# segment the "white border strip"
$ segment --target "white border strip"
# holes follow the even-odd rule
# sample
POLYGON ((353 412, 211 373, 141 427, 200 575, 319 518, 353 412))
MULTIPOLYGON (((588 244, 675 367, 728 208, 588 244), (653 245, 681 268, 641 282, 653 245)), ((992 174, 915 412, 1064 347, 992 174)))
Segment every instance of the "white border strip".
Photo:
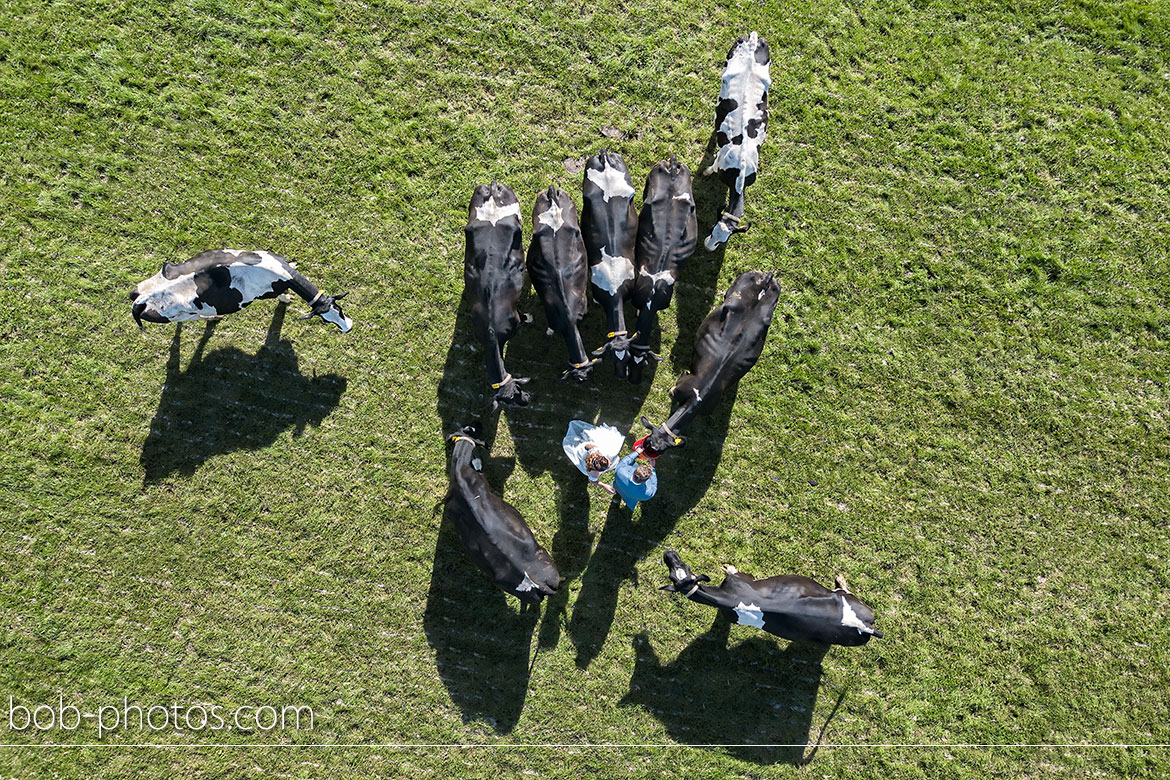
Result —
POLYGON ((716 743, 688 744, 631 744, 611 743, 563 744, 516 744, 374 743, 286 743, 264 744, 235 743, 213 744, 189 743, 154 744, 133 743, 129 744, 94 743, 73 744, 32 744, 24 745, 0 744, 0 749, 49 748, 75 749, 80 748, 154 748, 161 749, 194 748, 381 748, 416 749, 441 748, 476 749, 549 748, 560 749, 690 748, 952 748, 1032 748, 1049 749, 1074 748, 1170 748, 1170 743, 1099 743, 1021 744, 930 743, 820 744, 738 744, 716 743))

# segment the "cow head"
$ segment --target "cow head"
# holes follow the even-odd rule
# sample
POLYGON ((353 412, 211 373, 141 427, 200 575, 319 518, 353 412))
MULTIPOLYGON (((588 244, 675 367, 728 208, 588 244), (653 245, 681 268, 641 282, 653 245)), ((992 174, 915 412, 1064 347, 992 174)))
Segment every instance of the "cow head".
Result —
POLYGON ((600 360, 596 358, 586 361, 581 364, 570 364, 570 367, 561 374, 561 380, 570 379, 578 383, 583 383, 590 377, 594 366, 600 360))
POLYGON ((686 564, 682 562, 680 557, 674 550, 667 550, 664 554, 664 561, 668 566, 671 583, 660 589, 669 592, 679 592, 689 595, 700 582, 709 582, 710 578, 705 575, 695 576, 686 564))
POLYGON ((719 220, 713 228, 712 232, 704 242, 705 248, 709 251, 713 252, 721 245, 727 242, 731 235, 747 231, 750 227, 750 222, 744 221, 732 213, 724 212, 719 220))
POLYGON ((592 357, 601 358, 608 353, 612 358, 619 378, 625 378, 628 372, 628 367, 632 360, 634 353, 634 346, 627 331, 616 331, 608 334, 609 341, 601 347, 591 352, 592 357))
POLYGON ((132 305, 132 315, 136 323, 141 331, 143 328, 143 321, 161 323, 165 323, 170 321, 152 306, 148 295, 146 300, 138 300, 140 296, 140 290, 136 287, 129 295, 132 305))
POLYGON ((322 294, 318 296, 312 304, 312 311, 301 319, 310 319, 315 316, 319 316, 325 321, 335 325, 344 333, 349 332, 353 326, 353 321, 343 313, 342 308, 337 302, 349 293, 341 293, 334 296, 330 296, 322 294))
POLYGON ((514 406, 527 406, 531 400, 531 394, 520 389, 520 386, 528 383, 531 379, 527 377, 514 377, 509 374, 501 383, 491 385, 496 391, 492 398, 490 411, 495 412, 501 405, 514 406))
POLYGON ((642 450, 647 456, 655 457, 670 449, 685 446, 686 438, 669 431, 665 424, 657 426, 652 425, 646 417, 642 415, 641 422, 651 432, 642 440, 642 450))
POLYGON ((446 440, 448 444, 453 444, 461 439, 469 441, 475 446, 486 448, 484 441, 480 438, 481 434, 481 428, 480 424, 476 423, 475 424, 464 426, 458 430, 448 435, 446 440))

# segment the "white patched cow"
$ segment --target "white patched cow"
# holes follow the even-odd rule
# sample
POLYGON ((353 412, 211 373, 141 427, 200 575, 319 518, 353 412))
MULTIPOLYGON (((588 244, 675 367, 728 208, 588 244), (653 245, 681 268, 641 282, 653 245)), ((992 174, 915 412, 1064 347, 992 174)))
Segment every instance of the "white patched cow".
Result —
POLYGON ((704 174, 717 173, 729 189, 729 203, 704 244, 711 252, 728 240, 732 233, 747 230, 747 224, 739 224, 744 208, 744 191, 756 178, 760 148, 765 138, 768 113, 768 90, 771 84, 769 45, 753 31, 749 36, 739 38, 729 52, 722 78, 722 85, 715 119, 717 148, 714 161, 704 174))
POLYGON ((205 251, 182 263, 165 263, 158 273, 138 284, 131 293, 133 317, 141 329, 143 321, 161 323, 197 320, 215 320, 238 311, 258 299, 278 297, 289 291, 294 292, 311 305, 311 313, 303 319, 319 316, 347 333, 352 327, 353 321, 344 314, 338 302, 346 293, 331 296, 325 295, 303 276, 283 257, 264 251, 222 249, 205 251))
POLYGON ((835 589, 831 590, 804 576, 788 575, 757 579, 727 566, 725 579, 718 588, 703 584, 711 580, 705 575, 695 576, 674 550, 667 550, 664 555, 671 583, 662 590, 681 593, 692 601, 716 608, 735 620, 738 624, 753 626, 786 639, 830 645, 856 646, 866 644, 872 637, 883 638, 883 633, 875 627, 875 617, 872 609, 849 591, 843 577, 838 576, 835 589))

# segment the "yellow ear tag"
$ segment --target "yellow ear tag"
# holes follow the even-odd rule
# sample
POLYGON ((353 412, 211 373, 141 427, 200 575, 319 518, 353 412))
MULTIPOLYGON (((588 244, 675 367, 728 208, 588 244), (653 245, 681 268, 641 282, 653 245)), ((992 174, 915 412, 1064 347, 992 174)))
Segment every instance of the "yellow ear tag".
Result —
POLYGON ((675 438, 674 443, 676 446, 680 444, 681 444, 681 438, 675 438))

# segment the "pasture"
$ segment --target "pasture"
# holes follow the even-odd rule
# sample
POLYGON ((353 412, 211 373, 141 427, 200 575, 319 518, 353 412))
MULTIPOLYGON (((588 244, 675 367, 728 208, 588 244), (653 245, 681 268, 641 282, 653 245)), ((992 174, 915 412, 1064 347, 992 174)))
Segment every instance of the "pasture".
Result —
MULTIPOLYGON (((0 15, 0 695, 22 704, 305 704, 314 708, 315 729, 214 732, 12 730, 0 720, 4 777, 1160 777, 1170 768, 1162 748, 1089 748, 1066 745, 1169 743, 1170 32, 1164 5, 1108 0, 1050 2, 8 2, 0 15), (452 531, 432 509, 446 489, 444 433, 480 415, 487 398, 483 359, 461 307, 463 228, 472 189, 497 177, 517 191, 528 237, 532 202, 551 183, 580 201, 581 163, 604 146, 622 153, 640 190, 651 165, 674 153, 697 173, 707 158, 723 57, 737 35, 757 30, 772 46, 771 116, 757 181, 746 196, 751 230, 708 254, 700 244, 661 319, 660 362, 637 388, 600 366, 584 386, 560 383, 564 342, 544 335, 544 314, 530 290, 520 306, 536 318, 508 347, 508 368, 533 377, 534 405, 505 411, 491 425, 486 473, 523 514, 569 580, 539 611, 521 611, 466 561, 452 531), (559 451, 569 419, 603 420, 635 434, 669 414, 668 389, 688 366, 695 328, 743 270, 773 270, 782 285, 768 344, 758 364, 713 416, 661 460, 659 495, 632 514, 590 489, 559 451), (662 553, 676 548, 696 572, 841 574, 876 613, 886 638, 824 652, 715 620, 713 612, 657 589, 668 581, 662 553), (296 318, 307 309, 261 301, 213 328, 133 323, 126 293, 165 261, 185 260, 205 248, 268 248, 331 293, 346 291, 351 333, 296 318)), ((695 178, 701 237, 716 218, 724 190, 695 178)), ((586 318, 587 347, 605 341, 601 311, 586 318)))

